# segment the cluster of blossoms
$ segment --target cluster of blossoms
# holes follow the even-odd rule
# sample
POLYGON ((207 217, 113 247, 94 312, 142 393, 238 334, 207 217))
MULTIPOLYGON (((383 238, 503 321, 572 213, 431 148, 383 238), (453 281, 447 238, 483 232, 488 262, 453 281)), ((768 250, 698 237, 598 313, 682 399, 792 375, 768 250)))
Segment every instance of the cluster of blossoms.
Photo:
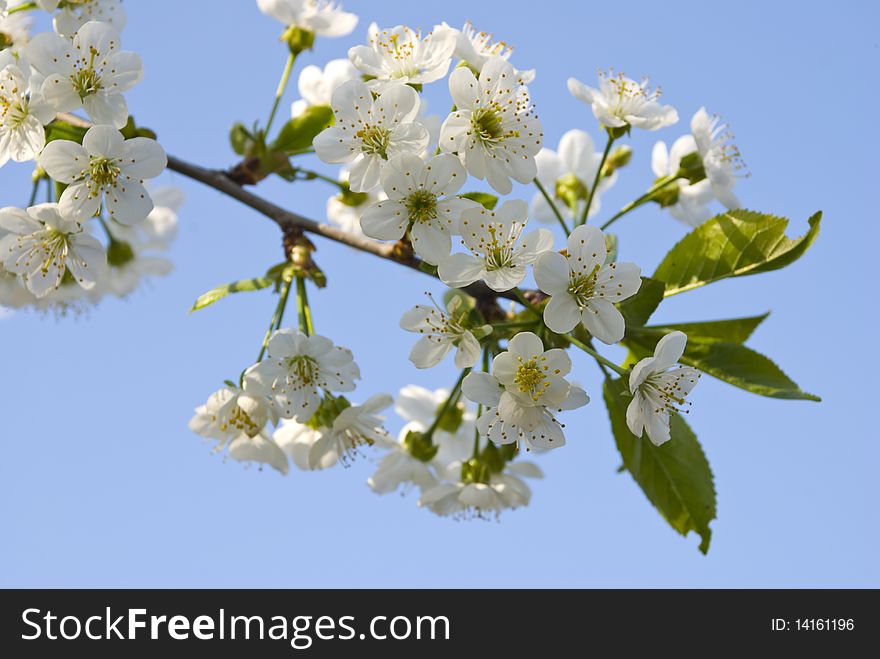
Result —
MULTIPOLYGON (((657 342, 655 353, 625 370, 596 354, 593 340, 610 345, 622 342, 628 328, 619 305, 637 294, 643 282, 639 266, 616 260, 616 242, 599 228, 586 223, 600 211, 600 200, 631 157, 629 146, 610 147, 633 128, 655 131, 678 122, 677 110, 659 102, 659 91, 617 73, 600 73, 597 89, 570 78, 571 95, 589 105, 609 141, 603 153, 585 130, 568 130, 555 151, 546 148, 528 88, 536 73, 513 68, 510 47, 467 23, 460 31, 444 23, 426 33, 401 25, 389 28, 369 25, 366 44, 351 47, 348 58, 302 69, 292 118, 324 107, 334 120, 312 140, 320 161, 343 166, 337 180, 312 172, 337 188, 327 203, 327 218, 346 231, 374 241, 392 241, 402 254, 410 253, 452 290, 442 303, 417 304, 400 319, 401 329, 420 335, 409 356, 419 370, 434 367, 451 355, 461 374, 453 388, 432 392, 412 384, 402 389, 393 407, 406 423, 396 438, 385 427, 381 412, 395 401, 381 393, 358 405, 347 400, 361 374, 350 352, 314 332, 305 286, 311 264, 310 250, 299 243, 290 253, 290 270, 277 281, 281 300, 257 362, 200 406, 189 426, 234 460, 266 464, 285 474, 291 464, 308 472, 347 463, 372 449, 382 455, 368 485, 378 494, 418 488, 420 505, 442 516, 485 517, 528 504, 531 493, 523 478, 542 476, 538 466, 520 459, 524 452, 543 453, 566 444, 562 414, 590 403, 586 391, 569 380, 573 366, 567 348, 580 347, 621 374, 628 386, 627 427, 658 446, 671 439, 670 416, 683 410, 700 373, 679 363, 688 338, 672 331, 657 342), (444 119, 426 114, 425 87, 445 81, 454 107, 444 119), (300 329, 280 328, 286 298, 295 287, 300 329), (519 313, 477 304, 506 296, 526 308, 519 313), (514 183, 536 185, 531 201, 515 198, 514 183), (466 191, 467 182, 484 181, 493 193, 466 191), (558 222, 566 232, 563 244, 556 247, 552 225, 558 222), (531 275, 539 288, 527 294, 518 287, 531 275), (528 230, 531 218, 552 226, 528 230)), ((723 126, 701 108, 691 122, 692 135, 678 139, 669 153, 662 141, 655 146, 653 164, 658 180, 641 203, 652 200, 689 225, 705 220, 713 198, 730 208, 739 206, 732 192, 740 160, 723 126)), ((292 61, 319 36, 344 36, 354 30, 358 19, 335 4, 318 0, 258 0, 260 10, 284 24, 292 61)))
MULTIPOLYGON (((172 264, 161 256, 175 236, 181 193, 169 188, 148 191, 144 182, 161 174, 168 163, 162 146, 131 123, 124 94, 142 79, 143 67, 139 55, 122 49, 120 32, 127 19, 120 0, 40 0, 36 6, 53 14, 54 31, 37 34, 4 33, 0 46, 0 162, 34 163, 33 192, 29 206, 0 208, 0 306, 65 309, 80 302, 92 303, 108 295, 125 296, 145 277, 168 274, 172 264), (46 189, 46 203, 35 203, 42 184, 46 189), (67 114, 83 111, 88 121, 67 114)), ((0 33, 7 29, 8 22, 24 13, 18 11, 0 20, 0 33)))

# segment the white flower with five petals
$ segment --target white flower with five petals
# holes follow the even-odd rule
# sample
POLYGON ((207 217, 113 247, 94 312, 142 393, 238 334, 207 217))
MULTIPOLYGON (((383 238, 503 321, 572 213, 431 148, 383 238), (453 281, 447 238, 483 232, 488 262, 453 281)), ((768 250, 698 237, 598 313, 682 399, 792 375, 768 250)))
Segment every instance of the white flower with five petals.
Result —
POLYGON ((602 125, 611 128, 622 128, 628 126, 650 130, 657 130, 678 122, 678 113, 672 106, 659 104, 660 90, 651 90, 646 79, 639 83, 623 75, 610 72, 599 72, 599 89, 591 88, 575 78, 568 78, 568 89, 575 98, 591 106, 594 115, 602 125))
POLYGON ((528 449, 546 450, 565 445, 565 439, 561 425, 554 416, 554 412, 575 409, 589 403, 589 398, 581 388, 569 383, 564 377, 571 371, 571 360, 562 348, 545 351, 541 339, 530 331, 516 334, 509 342, 507 351, 497 355, 493 361, 492 373, 472 372, 463 380, 462 389, 465 397, 486 407, 477 422, 477 429, 497 445, 523 441, 528 449))
POLYGON ((265 429, 268 422, 277 422, 277 418, 264 397, 227 386, 211 395, 205 405, 196 408, 194 416, 189 423, 189 428, 195 433, 207 438, 219 441, 214 451, 219 452, 228 447, 228 456, 240 462, 255 462, 269 465, 284 475, 288 472, 288 461, 284 453, 267 433, 265 429))
POLYGON ((474 366, 480 357, 481 347, 474 334, 463 325, 467 310, 456 319, 456 315, 458 298, 453 298, 444 312, 435 302, 433 306, 420 304, 405 313, 400 322, 401 329, 422 335, 410 352, 409 359, 418 368, 430 368, 440 363, 454 347, 456 352, 454 361, 456 368, 462 369, 474 366))
POLYGON ((61 214, 58 204, 40 204, 24 210, 10 207, 0 209, 0 232, 6 232, 0 242, 0 264, 9 272, 18 276, 29 291, 38 298, 45 297, 60 287, 67 270, 83 290, 94 287, 106 264, 106 257, 104 249, 100 242, 83 231, 79 223, 61 214))
POLYGON ((401 25, 388 29, 381 29, 374 23, 368 28, 368 45, 353 46, 349 51, 349 58, 356 68, 371 78, 367 84, 375 91, 382 92, 392 86, 400 84, 421 85, 433 82, 445 76, 449 68, 456 44, 456 32, 448 27, 439 26, 423 38, 420 32, 401 25))
POLYGON ((370 89, 361 81, 353 80, 343 84, 333 93, 332 106, 337 124, 326 129, 315 138, 313 144, 319 159, 329 163, 351 163, 350 180, 351 189, 356 192, 366 192, 379 185, 381 169, 386 160, 400 153, 420 154, 428 144, 429 132, 416 121, 419 114, 420 104, 418 93, 406 85, 392 86, 375 100, 370 89))
POLYGON ((700 108, 691 119, 691 131, 714 197, 730 210, 740 208, 740 202, 732 190, 737 182, 736 170, 743 166, 738 150, 732 142, 732 135, 717 116, 709 116, 704 107, 700 108))
POLYGON ((81 145, 69 140, 57 140, 49 143, 44 149, 38 163, 55 180, 68 185, 58 202, 62 212, 79 221, 88 220, 99 212, 103 200, 105 209, 112 218, 123 225, 133 225, 145 219, 154 207, 143 180, 156 177, 165 169, 167 162, 165 151, 155 140, 139 137, 126 140, 118 130, 106 125, 99 125, 88 129, 81 145))
MULTIPOLYGON (((676 178, 677 193, 674 204, 668 205, 667 209, 674 218, 690 226, 696 227, 711 217, 712 213, 708 206, 713 198, 711 186, 707 178, 694 183, 684 178, 676 178)), ((668 150, 664 141, 658 141, 653 147, 651 164, 654 174, 658 177, 677 176, 682 158, 697 151, 697 145, 692 135, 685 135, 677 139, 668 150)))
POLYGON ((55 113, 44 100, 40 92, 29 90, 31 71, 27 62, 17 60, 7 51, 1 51, 0 56, 0 168, 9 160, 24 162, 34 159, 45 146, 45 133, 44 126, 54 118, 55 113))
POLYGON ((333 341, 321 336, 308 336, 301 332, 285 328, 274 332, 268 342, 268 358, 249 368, 245 373, 245 389, 256 385, 260 390, 267 391, 282 417, 295 419, 302 423, 307 423, 317 410, 321 402, 321 391, 336 392, 349 392, 355 389, 354 380, 361 376, 350 350, 333 345, 333 341))
MULTIPOLYGON (((455 56, 464 62, 478 74, 482 71, 483 66, 492 58, 497 57, 508 60, 513 52, 513 48, 502 41, 494 42, 492 34, 478 30, 468 21, 457 33, 455 56)), ((534 69, 526 71, 515 71, 523 83, 527 84, 533 81, 535 77, 534 69)))
POLYGON ((398 240, 408 232, 413 249, 427 263, 436 265, 450 254, 453 234, 458 232, 460 217, 464 211, 482 208, 479 204, 471 200, 455 196, 467 180, 467 173, 458 158, 450 154, 441 154, 426 162, 415 154, 400 154, 390 159, 380 172, 381 186, 389 199, 374 203, 361 215, 361 226, 365 235, 381 240, 398 240))
POLYGON ((41 87, 43 96, 56 112, 70 112, 82 107, 96 124, 107 124, 119 128, 124 127, 128 119, 128 108, 123 93, 136 85, 143 77, 143 66, 140 56, 132 52, 120 51, 121 41, 119 32, 107 23, 91 21, 81 27, 71 41, 55 33, 40 33, 25 48, 27 60, 45 79, 41 87))
MULTIPOLYGON (((522 477, 542 478, 543 474, 539 467, 533 463, 525 461, 518 461, 506 465, 502 473, 492 473, 486 482, 464 482, 460 480, 443 482, 424 490, 418 503, 419 507, 425 507, 437 515, 459 519, 488 519, 497 518, 504 509, 514 509, 528 505, 532 492, 522 477)), ((461 471, 461 463, 453 463, 449 468, 450 472, 461 471)))
POLYGON ((614 305, 636 294, 641 285, 640 268, 633 263, 606 263, 607 255, 605 238, 601 230, 593 226, 580 225, 568 237, 566 257, 557 252, 547 252, 538 258, 534 266, 535 278, 539 288, 551 297, 543 312, 544 321, 548 328, 557 333, 564 334, 570 332, 580 323, 597 339, 609 345, 622 341, 625 331, 624 317, 614 305))
POLYGON ((689 404, 685 399, 700 379, 700 372, 695 368, 678 365, 687 343, 687 336, 678 330, 661 337, 655 348, 654 355, 641 360, 633 368, 629 376, 629 387, 634 399, 628 405, 626 416, 627 424, 631 432, 640 438, 645 431, 653 444, 659 446, 670 439, 670 414, 682 412, 684 407, 689 404))
POLYGON ((265 14, 277 20, 287 27, 293 27, 325 37, 339 37, 348 35, 354 30, 359 19, 355 14, 343 11, 337 3, 326 0, 257 0, 258 8, 265 14))
POLYGON ((541 149, 543 135, 541 125, 533 110, 527 88, 510 63, 498 56, 485 63, 478 79, 468 67, 456 68, 449 78, 449 89, 456 107, 445 120, 441 128, 440 147, 443 151, 457 153, 469 173, 479 179, 486 179, 495 190, 502 194, 509 194, 512 189, 511 179, 524 183, 530 183, 537 173, 535 156, 541 149))
POLYGON ((449 286, 456 288, 464 287, 482 279, 492 290, 503 292, 518 286, 525 278, 527 266, 535 261, 539 255, 553 247, 553 234, 546 229, 539 229, 520 237, 527 221, 528 204, 520 200, 507 200, 493 212, 481 207, 464 212, 460 221, 460 230, 464 244, 469 248, 470 253, 455 253, 440 262, 438 272, 440 279, 449 286))

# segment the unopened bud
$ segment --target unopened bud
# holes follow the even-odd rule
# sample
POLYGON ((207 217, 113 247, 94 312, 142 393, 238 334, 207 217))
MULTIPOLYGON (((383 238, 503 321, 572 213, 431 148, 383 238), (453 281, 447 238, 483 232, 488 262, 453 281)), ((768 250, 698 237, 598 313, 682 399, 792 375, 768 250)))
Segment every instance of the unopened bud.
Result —
POLYGON ((632 157, 632 149, 626 145, 621 145, 612 150, 606 161, 602 171, 602 177, 606 178, 609 177, 619 169, 628 165, 632 157))
POLYGON ((312 50, 315 39, 315 33, 295 26, 289 26, 281 36, 281 40, 286 42, 291 52, 295 57, 305 50, 312 50))

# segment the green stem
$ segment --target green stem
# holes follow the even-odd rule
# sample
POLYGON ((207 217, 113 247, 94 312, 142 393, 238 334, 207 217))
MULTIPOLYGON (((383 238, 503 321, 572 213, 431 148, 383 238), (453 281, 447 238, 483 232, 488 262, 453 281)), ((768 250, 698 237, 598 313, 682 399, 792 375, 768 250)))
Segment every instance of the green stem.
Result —
POLYGON ((47 177, 46 179, 47 183, 47 188, 46 195, 47 203, 52 203, 53 201, 54 184, 52 179, 47 177))
POLYGON ((678 180, 680 177, 676 175, 672 175, 662 178, 655 182, 648 191, 635 200, 626 205, 599 228, 604 231, 609 227, 617 220, 636 208, 650 201, 656 193, 665 187, 678 180))
POLYGON ((314 335, 314 330, 311 313, 308 301, 305 280, 302 276, 296 276, 297 298, 297 303, 299 326, 300 330, 308 336, 314 335))
POLYGON ((33 10, 39 8, 35 2, 27 2, 8 9, 7 15, 11 15, 20 12, 33 10))
POLYGON ((267 123, 265 131, 267 136, 268 135, 282 97, 286 89, 296 58, 292 51, 289 55, 278 86, 276 92, 275 98, 267 123))
POLYGON ((608 140, 604 151, 592 185, 589 189, 585 207, 577 224, 582 225, 586 223, 595 193, 602 176, 602 172, 612 146, 615 140, 613 134, 609 132, 608 140))
POLYGON ((566 337, 569 342, 592 356, 601 364, 610 368, 618 374, 623 376, 627 375, 627 371, 613 362, 604 357, 588 345, 569 335, 566 337))
POLYGON ((38 178, 34 183, 31 194, 29 200, 28 207, 34 206, 38 192, 39 183, 41 179, 38 178))
POLYGON ((310 180, 315 179, 323 181, 336 187, 342 191, 346 191, 346 188, 345 184, 333 178, 311 170, 295 167, 294 170, 298 173, 304 174, 305 176, 304 180, 310 180))
POLYGON ((265 336, 257 359, 257 363, 261 362, 267 351, 268 342, 272 335, 280 326, 289 295, 291 286, 291 282, 283 282, 280 294, 280 298, 265 336))
POLYGON ((538 178, 534 178, 534 183, 550 206, 560 225, 561 225, 566 236, 570 236, 570 231, 560 211, 538 178))
POLYGON ((529 300, 521 289, 517 287, 511 291, 522 305, 534 313, 540 318, 543 319, 543 313, 540 308, 529 300))
POLYGON ((462 383, 467 374, 472 370, 469 367, 462 370, 449 395, 437 414, 432 424, 422 437, 431 442, 433 434, 436 430, 452 404, 456 402, 459 391, 462 383))

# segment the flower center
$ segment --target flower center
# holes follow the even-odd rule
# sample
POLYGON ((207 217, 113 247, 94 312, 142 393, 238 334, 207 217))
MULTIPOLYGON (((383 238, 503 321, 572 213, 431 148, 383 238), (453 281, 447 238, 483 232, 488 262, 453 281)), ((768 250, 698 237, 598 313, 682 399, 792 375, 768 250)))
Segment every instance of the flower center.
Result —
POLYGON ((520 357, 518 366, 514 381, 522 393, 528 394, 533 401, 538 401, 543 394, 545 389, 550 386, 550 382, 545 379, 545 373, 546 367, 539 366, 537 358, 532 357, 525 361, 520 357))
POLYGON ((437 218, 437 197, 432 193, 426 190, 417 190, 408 196, 404 203, 411 221, 416 222, 429 222, 437 218))
POLYGON ((471 129, 474 135, 481 141, 485 143, 496 143, 508 137, 513 136, 513 134, 506 135, 503 128, 503 119, 500 111, 493 107, 478 108, 472 115, 471 120, 471 129))
MULTIPOLYGON (((0 95, 0 121, 2 121, 12 128, 18 128, 27 118, 29 113, 27 100, 19 94, 19 89, 16 87, 11 89, 9 95, 0 95)), ((0 86, 1 91, 3 86, 0 86)))
POLYGON ((104 187, 115 187, 120 174, 120 170, 117 160, 96 156, 90 157, 90 177, 93 187, 97 189, 104 187))
POLYGON ((319 369, 316 361, 310 357, 302 355, 298 355, 288 359, 288 365, 289 373, 288 380, 305 387, 315 387, 318 379, 319 369))
POLYGON ((587 302, 595 296, 596 275, 600 267, 597 263, 592 272, 587 275, 582 275, 578 276, 574 273, 572 273, 568 290, 581 310, 585 307, 587 302))
POLYGON ((370 125, 364 127, 356 133, 356 137, 361 140, 363 153, 369 155, 378 155, 382 158, 388 160, 387 150, 389 145, 390 131, 379 126, 370 125))
POLYGON ((261 429, 240 406, 236 405, 226 422, 220 425, 221 430, 225 432, 230 426, 246 433, 249 437, 253 437, 259 433, 261 429))
POLYGON ((661 405, 655 410, 656 414, 666 412, 670 414, 683 413, 689 413, 688 407, 692 404, 685 400, 690 390, 681 386, 687 378, 692 386, 699 377, 700 373, 695 373, 693 369, 679 366, 663 373, 656 374, 648 378, 643 386, 653 389, 661 405))
POLYGON ((79 96, 81 100, 98 92, 103 88, 103 84, 100 74, 95 70, 94 63, 98 53, 93 47, 90 52, 90 58, 87 64, 84 59, 80 61, 86 65, 82 68, 78 68, 70 77, 72 85, 79 96))

